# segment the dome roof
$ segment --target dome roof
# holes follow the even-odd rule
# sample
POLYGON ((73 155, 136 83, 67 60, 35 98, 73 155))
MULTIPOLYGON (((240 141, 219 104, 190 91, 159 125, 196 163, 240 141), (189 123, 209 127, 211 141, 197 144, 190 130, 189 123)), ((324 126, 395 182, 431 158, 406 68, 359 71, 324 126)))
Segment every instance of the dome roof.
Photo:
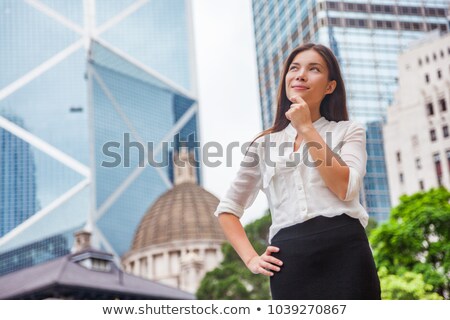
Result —
POLYGON ((133 240, 132 250, 136 250, 150 246, 167 243, 179 240, 217 240, 224 241, 225 237, 221 229, 217 219, 213 214, 217 207, 219 201, 215 196, 196 184, 191 182, 185 182, 175 186, 160 197, 147 211, 140 224, 133 240))

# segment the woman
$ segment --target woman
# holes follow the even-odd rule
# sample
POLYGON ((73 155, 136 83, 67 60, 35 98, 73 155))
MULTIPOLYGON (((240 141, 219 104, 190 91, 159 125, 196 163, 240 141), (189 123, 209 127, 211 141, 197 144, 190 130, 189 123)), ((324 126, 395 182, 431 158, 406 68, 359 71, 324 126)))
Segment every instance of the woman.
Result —
POLYGON ((269 276, 272 299, 380 299, 380 286, 373 258, 364 229, 368 221, 368 214, 359 202, 359 192, 364 177, 367 158, 364 126, 348 120, 345 89, 338 63, 331 50, 322 45, 309 43, 296 48, 285 61, 278 92, 277 111, 273 126, 260 134, 249 147, 237 176, 215 212, 228 239, 245 264, 253 273, 269 276), (239 220, 245 209, 251 205, 260 189, 267 193, 272 219, 269 235, 270 246, 260 256, 251 245, 239 220))

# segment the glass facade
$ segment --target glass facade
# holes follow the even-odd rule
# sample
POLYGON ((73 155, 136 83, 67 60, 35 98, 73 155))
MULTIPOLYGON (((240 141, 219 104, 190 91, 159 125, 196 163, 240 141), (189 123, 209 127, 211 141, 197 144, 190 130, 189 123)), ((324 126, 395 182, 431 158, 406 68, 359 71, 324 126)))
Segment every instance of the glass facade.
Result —
POLYGON ((384 121, 387 106, 391 103, 397 84, 397 55, 414 40, 419 38, 426 32, 436 29, 448 31, 448 0, 421 1, 417 0, 374 0, 369 2, 359 0, 335 1, 313 0, 269 0, 263 1, 253 0, 253 13, 263 128, 272 126, 276 105, 276 95, 282 64, 290 51, 302 43, 311 42, 321 43, 331 48, 340 62, 347 91, 347 105, 351 119, 367 124, 367 137, 369 161, 365 180, 364 201, 370 215, 379 220, 384 220, 389 214, 390 202, 385 198, 389 191, 385 166, 380 166, 383 145, 378 131, 370 129, 371 124, 384 121), (376 179, 370 175, 378 171, 376 179), (372 164, 378 167, 371 168, 372 164))
MULTIPOLYGON (((31 216, 36 212, 36 195, 35 168, 33 155, 28 144, 16 136, 0 127, 0 190, 3 190, 0 194, 0 238, 31 216)), ((20 118, 9 115, 7 119, 16 124, 23 124, 20 118)))
POLYGON ((198 140, 197 109, 190 4, 184 0, 165 0, 145 1, 123 0, 114 1, 100 0, 76 1, 42 0, 24 1, 6 0, 0 2, 0 46, 5 49, 0 51, 0 170, 0 275, 68 253, 73 243, 73 232, 85 226, 92 228, 94 241, 99 248, 109 251, 119 257, 128 250, 138 223, 154 200, 172 186, 173 178, 169 158, 179 143, 173 143, 175 135, 184 141, 198 140))

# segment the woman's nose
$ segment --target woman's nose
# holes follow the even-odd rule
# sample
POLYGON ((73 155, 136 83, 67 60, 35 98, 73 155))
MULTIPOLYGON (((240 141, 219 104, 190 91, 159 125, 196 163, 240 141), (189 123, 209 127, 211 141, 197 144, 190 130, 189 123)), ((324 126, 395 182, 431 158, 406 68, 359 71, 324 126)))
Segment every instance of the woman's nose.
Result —
POLYGON ((299 69, 295 76, 295 79, 298 80, 305 80, 306 78, 305 74, 304 69, 299 69))

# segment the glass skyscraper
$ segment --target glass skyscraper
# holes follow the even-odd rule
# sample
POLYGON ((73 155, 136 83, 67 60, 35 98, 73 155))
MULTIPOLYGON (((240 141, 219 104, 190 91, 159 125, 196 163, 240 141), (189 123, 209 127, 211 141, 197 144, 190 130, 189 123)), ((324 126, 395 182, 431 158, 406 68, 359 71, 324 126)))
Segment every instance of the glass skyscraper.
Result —
POLYGON ((114 254, 118 258, 128 250, 138 223, 154 200, 172 186, 171 156, 180 143, 193 148, 198 137, 197 100, 191 10, 189 0, 87 0, 81 1, 37 0, 2 0, 0 4, 0 135, 1 144, 0 185, 0 199, 14 200, 16 207, 28 210, 10 210, 1 202, 0 222, 7 221, 8 225, 1 227, 0 250, 0 275, 69 253, 73 242, 73 232, 83 228, 91 229, 97 246, 114 254), (11 164, 20 169, 11 170, 11 164))
POLYGON ((420 37, 426 32, 436 29, 448 31, 448 0, 376 0, 368 1, 358 0, 336 1, 314 0, 253 0, 253 14, 263 127, 267 128, 271 126, 275 115, 276 95, 282 64, 291 50, 303 43, 310 42, 321 43, 331 48, 340 62, 347 91, 347 105, 351 119, 367 124, 367 139, 368 161, 367 172, 364 182, 363 199, 370 216, 380 221, 387 219, 390 209, 389 190, 384 160, 382 131, 381 127, 384 122, 387 106, 391 103, 396 86, 397 68, 397 56, 412 41, 420 37))
MULTIPOLYGON (((31 216, 36 212, 36 193, 35 170, 33 154, 31 153, 29 144, 4 129, 0 128, 0 190, 3 190, 0 194, 0 238, 31 216)), ((23 126, 21 119, 11 115, 7 116, 9 121, 23 126)))

